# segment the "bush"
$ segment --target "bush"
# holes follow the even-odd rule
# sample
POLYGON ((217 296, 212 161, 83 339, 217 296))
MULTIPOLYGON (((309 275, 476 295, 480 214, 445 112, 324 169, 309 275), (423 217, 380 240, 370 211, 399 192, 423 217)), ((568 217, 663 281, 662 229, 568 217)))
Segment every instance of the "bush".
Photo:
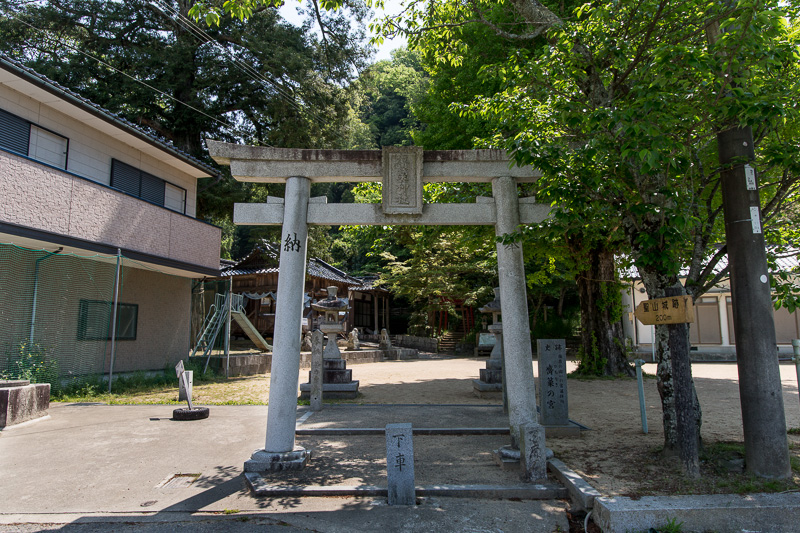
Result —
POLYGON ((49 383, 53 392, 59 388, 59 369, 57 360, 48 355, 46 349, 37 343, 30 343, 26 340, 18 343, 11 349, 6 351, 6 362, 5 369, 0 374, 3 379, 19 380, 28 380, 32 383, 49 383))

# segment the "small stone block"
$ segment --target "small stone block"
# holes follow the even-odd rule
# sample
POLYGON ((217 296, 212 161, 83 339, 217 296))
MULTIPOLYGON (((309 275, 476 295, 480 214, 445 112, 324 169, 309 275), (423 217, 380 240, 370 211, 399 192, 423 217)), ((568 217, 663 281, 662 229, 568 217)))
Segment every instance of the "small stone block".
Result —
POLYGON ((330 383, 341 384, 350 383, 352 380, 352 370, 327 370, 323 371, 323 383, 330 383))
POLYGON ((520 460, 521 462, 523 481, 535 481, 547 479, 547 453, 545 445, 545 428, 538 424, 525 424, 520 427, 519 437, 520 439, 520 460))
MULTIPOLYGON (((348 383, 341 384, 329 383, 323 383, 323 399, 356 399, 358 395, 359 380, 355 380, 348 383)), ((299 398, 305 400, 310 400, 310 383, 300 383, 300 390, 301 392, 299 398)))
POLYGON ((509 446, 505 446, 497 450, 493 450, 493 454, 495 462, 503 471, 518 471, 520 468, 520 454, 518 450, 514 450, 509 446))
POLYGON ((312 348, 311 365, 312 367, 309 378, 310 389, 309 398, 311 411, 319 411, 322 409, 323 391, 323 357, 322 353, 323 349, 323 333, 317 329, 311 336, 311 344, 312 348))
POLYGON ((292 452, 268 452, 262 449, 256 451, 252 454, 251 459, 244 463, 244 472, 255 472, 259 473, 270 472, 278 472, 286 470, 299 470, 304 468, 311 456, 311 451, 301 447, 296 447, 292 452))
POLYGON ((493 370, 502 371, 502 360, 498 359, 490 359, 486 361, 486 369, 489 370, 493 370))
POLYGON ((0 388, 0 428, 17 424, 46 416, 50 400, 50 384, 31 384, 4 388, 0 388))
POLYGON ((412 427, 411 423, 386 425, 385 432, 387 455, 388 501, 389 505, 416 505, 412 427))
POLYGON ((479 369, 480 380, 487 383, 495 383, 502 384, 502 369, 497 370, 479 369))

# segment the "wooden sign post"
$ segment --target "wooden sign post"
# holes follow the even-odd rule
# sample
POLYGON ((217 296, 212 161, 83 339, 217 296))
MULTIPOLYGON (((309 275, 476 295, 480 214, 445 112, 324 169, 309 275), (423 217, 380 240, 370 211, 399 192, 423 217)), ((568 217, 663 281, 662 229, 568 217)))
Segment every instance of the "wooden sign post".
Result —
POLYGON ((694 322, 694 317, 693 306, 690 301, 690 296, 683 295, 664 298, 654 299, 643 301, 638 304, 634 312, 635 317, 645 325, 669 324, 690 323, 694 322))

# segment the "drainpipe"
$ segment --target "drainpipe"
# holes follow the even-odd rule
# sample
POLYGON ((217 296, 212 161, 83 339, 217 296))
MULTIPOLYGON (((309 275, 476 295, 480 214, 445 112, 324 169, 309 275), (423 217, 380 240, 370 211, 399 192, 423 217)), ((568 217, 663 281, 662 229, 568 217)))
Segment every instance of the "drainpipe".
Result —
POLYGON ((40 262, 62 252, 64 247, 59 247, 56 251, 50 252, 45 256, 40 258, 35 261, 34 276, 34 282, 32 306, 30 327, 29 336, 29 348, 33 345, 34 339, 38 294, 39 272, 40 262))
POLYGON ((795 363, 798 380, 798 384, 800 385, 800 339, 792 339, 793 354, 792 361, 795 363))
POLYGON ((226 310, 227 318, 226 323, 224 345, 224 352, 226 359, 225 375, 227 379, 229 376, 230 342, 231 332, 231 320, 233 288, 233 276, 230 277, 226 310))
POLYGON ((119 285, 121 261, 121 249, 118 247, 117 254, 117 259, 115 277, 114 299, 113 302, 112 314, 111 349, 111 353, 109 373, 109 394, 112 390, 112 383, 116 343, 116 330, 119 290, 119 285))

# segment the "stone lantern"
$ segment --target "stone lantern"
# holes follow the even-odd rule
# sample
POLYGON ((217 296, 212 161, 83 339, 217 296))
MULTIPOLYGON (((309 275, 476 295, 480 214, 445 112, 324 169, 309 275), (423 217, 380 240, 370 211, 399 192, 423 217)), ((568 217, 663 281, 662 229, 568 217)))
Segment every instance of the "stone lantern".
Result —
POLYGON ((339 298, 337 296, 338 287, 334 286, 327 287, 328 297, 310 305, 313 309, 324 314, 324 320, 320 323, 319 328, 322 332, 326 334, 328 340, 323 355, 324 359, 341 359, 341 353, 338 347, 337 340, 337 335, 345 331, 344 325, 340 322, 339 317, 340 312, 346 311, 349 305, 347 300, 339 298))
POLYGON ((492 323, 488 328, 489 332, 495 335, 495 343, 492 351, 490 355, 490 359, 502 360, 503 351, 502 340, 501 306, 500 303, 500 292, 499 288, 494 288, 495 299, 479 309, 479 312, 492 315, 492 323))
MULTIPOLYGON (((352 379, 352 370, 348 369, 337 344, 337 335, 344 332, 345 328, 339 318, 340 313, 347 310, 349 306, 348 301, 337 297, 337 287, 331 286, 327 288, 328 298, 311 304, 312 309, 324 314, 324 318, 319 326, 319 330, 326 334, 328 339, 322 356, 322 394, 325 399, 352 399, 357 397, 358 393, 359 381, 352 379)), ((311 388, 311 376, 309 372, 309 382, 300 384, 300 399, 309 399, 311 388)), ((317 364, 312 360, 312 365, 317 364)))
MULTIPOLYGON (((495 343, 485 368, 480 370, 480 379, 473 380, 473 391, 475 395, 482 398, 495 397, 499 393, 504 393, 503 356, 503 329, 501 321, 500 288, 494 288, 495 299, 478 309, 482 313, 492 316, 492 324, 487 328, 495 337, 495 343)), ((507 408, 506 398, 503 394, 504 408, 507 408)))

